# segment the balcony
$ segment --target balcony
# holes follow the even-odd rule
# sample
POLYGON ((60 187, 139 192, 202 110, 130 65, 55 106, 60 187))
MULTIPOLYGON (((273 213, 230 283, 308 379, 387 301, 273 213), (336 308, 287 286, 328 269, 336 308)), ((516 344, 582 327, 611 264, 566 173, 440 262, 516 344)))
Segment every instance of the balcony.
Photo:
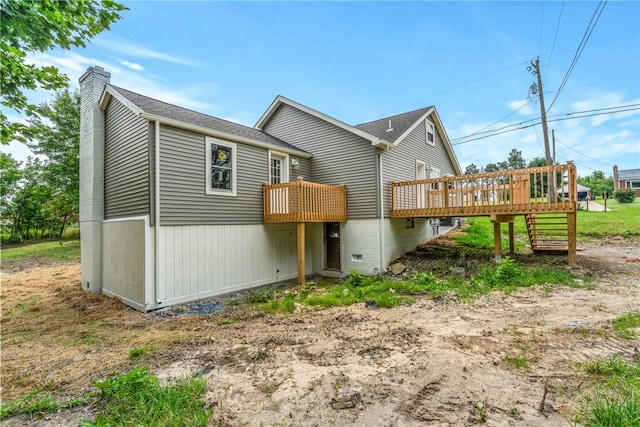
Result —
POLYGON ((392 183, 392 217, 431 217, 524 215, 540 213, 575 213, 577 209, 577 186, 575 165, 570 162, 567 164, 516 170, 511 170, 495 172, 392 183), (567 193, 560 191, 564 187, 569 189, 567 193))
POLYGON ((264 209, 263 218, 265 223, 295 223, 318 222, 346 222, 346 188, 342 186, 333 186, 314 183, 298 179, 297 181, 263 186, 263 193, 264 209))

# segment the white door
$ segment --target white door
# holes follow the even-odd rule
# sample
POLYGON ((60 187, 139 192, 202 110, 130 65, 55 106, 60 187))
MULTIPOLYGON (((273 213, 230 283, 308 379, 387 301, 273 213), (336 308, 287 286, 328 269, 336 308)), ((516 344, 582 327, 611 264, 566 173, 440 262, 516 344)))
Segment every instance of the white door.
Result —
MULTIPOLYGON (((289 178, 288 169, 288 156, 286 155, 270 152, 269 155, 269 184, 279 184, 288 182, 289 178)), ((289 212, 289 206, 288 188, 275 188, 270 190, 270 209, 272 214, 284 214, 289 212)))
POLYGON ((297 273, 297 258, 296 247, 297 241, 295 232, 291 231, 276 231, 276 264, 275 268, 276 278, 278 281, 291 278, 293 274, 297 273))

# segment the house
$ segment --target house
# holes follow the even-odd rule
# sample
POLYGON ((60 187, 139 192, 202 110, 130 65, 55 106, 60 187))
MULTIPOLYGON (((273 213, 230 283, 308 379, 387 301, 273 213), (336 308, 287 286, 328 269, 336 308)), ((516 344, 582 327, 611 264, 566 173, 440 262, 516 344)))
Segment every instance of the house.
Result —
MULTIPOLYGON (((591 199, 591 188, 587 187, 580 184, 576 184, 577 194, 577 200, 582 201, 591 199)), ((561 197, 565 198, 569 198, 569 185, 565 185, 560 189, 556 191, 561 197)))
POLYGON ((617 166, 613 166, 614 186, 614 190, 634 189, 636 193, 636 197, 640 197, 640 169, 619 170, 617 166))
POLYGON ((435 107, 430 107, 354 126, 278 95, 254 127, 247 127, 169 104, 110 84, 110 74, 100 67, 90 67, 80 79, 81 110, 80 176, 81 182, 80 218, 83 289, 117 297, 130 307, 145 311, 312 274, 344 276, 354 269, 366 274, 382 273, 393 259, 434 237, 435 229, 428 218, 396 218, 391 216, 391 182, 460 175, 461 170, 435 107))

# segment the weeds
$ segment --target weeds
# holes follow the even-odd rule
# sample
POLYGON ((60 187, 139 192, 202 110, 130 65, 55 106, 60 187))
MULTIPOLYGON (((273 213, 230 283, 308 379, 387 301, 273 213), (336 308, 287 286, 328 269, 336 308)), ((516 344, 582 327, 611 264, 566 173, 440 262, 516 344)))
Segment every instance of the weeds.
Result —
POLYGON ((89 401, 90 395, 83 396, 66 401, 61 401, 55 400, 52 396, 48 394, 44 396, 38 397, 52 385, 48 383, 45 387, 28 393, 23 397, 7 402, 0 403, 0 420, 9 417, 21 414, 26 414, 30 416, 39 415, 43 415, 56 412, 63 409, 69 409, 80 406, 86 405, 89 401))
POLYGON ((607 359, 588 362, 583 365, 584 371, 591 376, 590 381, 594 390, 584 395, 580 412, 575 418, 574 423, 589 427, 604 426, 640 426, 640 361, 630 363, 623 361, 619 355, 607 359))
POLYGON ((129 358, 132 360, 136 361, 140 359, 147 354, 150 350, 146 347, 134 347, 129 350, 129 358))
POLYGON ((138 367, 124 375, 117 375, 102 382, 93 383, 99 390, 100 402, 103 406, 103 410, 94 421, 83 420, 80 425, 84 427, 99 427, 117 425, 127 425, 206 426, 211 416, 211 410, 206 408, 202 398, 206 390, 205 381, 202 377, 189 376, 182 379, 173 384, 163 386, 159 384, 157 378, 149 374, 147 368, 138 367))
POLYGON ((629 340, 638 338, 637 332, 633 329, 640 327, 640 312, 632 312, 618 317, 613 321, 613 327, 615 332, 618 337, 629 340))

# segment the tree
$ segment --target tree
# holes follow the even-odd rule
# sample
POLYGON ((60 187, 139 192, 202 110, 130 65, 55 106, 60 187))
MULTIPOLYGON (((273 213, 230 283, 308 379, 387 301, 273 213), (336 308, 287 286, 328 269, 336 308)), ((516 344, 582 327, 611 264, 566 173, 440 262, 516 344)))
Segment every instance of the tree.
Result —
POLYGON ((77 91, 71 92, 65 90, 57 94, 53 101, 43 103, 37 108, 37 112, 28 121, 30 140, 27 144, 34 153, 46 156, 46 166, 47 182, 60 192, 68 196, 73 208, 78 210, 79 190, 79 151, 80 129, 80 96, 77 91))
POLYGON ((481 169, 476 166, 475 164, 471 163, 465 169, 464 174, 468 175, 471 174, 476 174, 481 173, 481 169))
POLYGON ((604 193, 611 194, 614 192, 614 183, 612 177, 606 178, 604 171, 594 171, 591 175, 583 178, 578 176, 578 183, 587 187, 591 189, 591 195, 604 196, 604 193))
POLYGON ((522 155, 522 152, 514 148, 510 152, 508 156, 507 163, 507 168, 520 169, 524 169, 526 166, 526 162, 522 155))
POLYGON ((542 167, 546 166, 546 159, 543 157, 536 157, 530 161, 527 167, 529 168, 542 167))
POLYGON ((13 201, 19 188, 19 183, 22 177, 21 162, 16 160, 9 154, 0 152, 0 218, 2 221, 3 227, 13 216, 13 201))
MULTIPOLYGON (((29 103, 24 91, 38 89, 57 90, 68 86, 68 78, 52 66, 39 67, 27 61, 27 53, 44 52, 58 46, 67 50, 73 47, 86 47, 86 42, 101 32, 110 28, 110 25, 120 18, 119 13, 128 8, 112 0, 1 0, 0 5, 1 20, 0 31, 0 85, 1 89, 0 104, 19 113, 32 113, 36 107, 29 103)), ((0 142, 6 144, 13 140, 24 141, 28 135, 28 129, 23 123, 10 123, 6 115, 0 110, 0 142)))

